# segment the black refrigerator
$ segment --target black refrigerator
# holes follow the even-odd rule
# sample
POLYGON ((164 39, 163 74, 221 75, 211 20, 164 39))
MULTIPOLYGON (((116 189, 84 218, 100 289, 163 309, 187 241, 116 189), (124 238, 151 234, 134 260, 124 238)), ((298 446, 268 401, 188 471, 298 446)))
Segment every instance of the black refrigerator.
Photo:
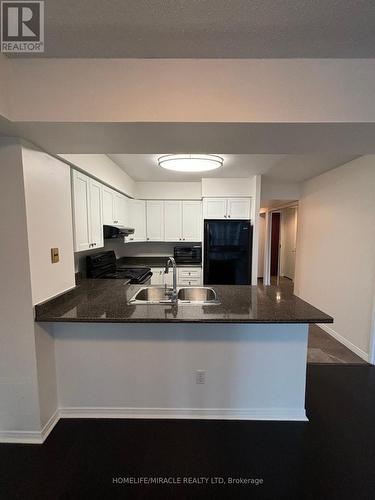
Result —
POLYGON ((244 285, 251 284, 252 251, 253 229, 250 221, 244 220, 204 220, 204 285, 211 285, 219 284, 226 285, 244 285))

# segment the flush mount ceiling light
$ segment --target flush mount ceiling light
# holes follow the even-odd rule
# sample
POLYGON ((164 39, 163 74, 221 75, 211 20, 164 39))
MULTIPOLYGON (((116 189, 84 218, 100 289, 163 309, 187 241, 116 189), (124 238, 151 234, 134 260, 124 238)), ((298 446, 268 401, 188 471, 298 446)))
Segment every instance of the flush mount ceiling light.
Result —
POLYGON ((223 165, 223 158, 217 155, 209 154, 172 154, 170 155, 164 155, 158 158, 158 165, 164 169, 182 172, 200 172, 213 170, 219 168, 223 165))

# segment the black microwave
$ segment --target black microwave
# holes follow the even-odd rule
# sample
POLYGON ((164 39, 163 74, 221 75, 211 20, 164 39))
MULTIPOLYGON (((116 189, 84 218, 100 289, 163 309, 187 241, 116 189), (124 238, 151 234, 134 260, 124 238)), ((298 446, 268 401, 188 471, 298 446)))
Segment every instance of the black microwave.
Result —
POLYGON ((174 247, 174 256, 176 263, 185 264, 200 264, 202 261, 202 247, 199 245, 192 246, 178 246, 174 247))

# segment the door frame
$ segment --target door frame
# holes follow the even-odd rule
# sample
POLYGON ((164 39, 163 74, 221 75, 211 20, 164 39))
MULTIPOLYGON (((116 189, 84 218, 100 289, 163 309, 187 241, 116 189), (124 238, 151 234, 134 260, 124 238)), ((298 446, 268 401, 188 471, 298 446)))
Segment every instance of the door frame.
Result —
MULTIPOLYGON (((272 226, 272 213, 280 213, 280 243, 281 241, 281 229, 283 221, 283 215, 282 210, 288 208, 297 208, 297 232, 298 230, 298 201, 286 204, 273 209, 267 210, 266 215, 265 243, 264 258, 263 283, 266 287, 271 285, 271 258, 272 226)), ((280 274, 280 261, 281 251, 279 251, 278 278, 280 274)))

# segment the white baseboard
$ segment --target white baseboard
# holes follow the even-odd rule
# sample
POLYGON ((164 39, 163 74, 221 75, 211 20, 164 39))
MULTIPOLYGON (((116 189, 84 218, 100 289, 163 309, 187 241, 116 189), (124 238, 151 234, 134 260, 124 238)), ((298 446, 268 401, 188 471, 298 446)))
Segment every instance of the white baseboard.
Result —
POLYGON ((65 407, 56 411, 45 425, 41 431, 0 431, 0 443, 27 444, 42 444, 47 438, 61 417, 62 418, 124 419, 178 419, 223 420, 251 420, 274 421, 308 421, 306 414, 304 409, 283 408, 261 409, 263 408, 247 409, 218 409, 212 408, 208 409, 192 408, 134 408, 112 407, 65 407))
POLYGON ((325 324, 317 324, 317 325, 331 336, 347 347, 349 349, 367 362, 369 361, 369 354, 364 351, 356 346, 348 340, 334 330, 332 328, 325 324))
POLYGON ((68 407, 64 408, 60 408, 60 418, 118 418, 127 419, 131 418, 140 419, 188 419, 221 420, 242 420, 307 421, 306 413, 304 409, 279 408, 265 409, 260 408, 252 409, 232 409, 212 408, 208 409, 192 408, 142 408, 78 407, 68 407))
POLYGON ((0 431, 0 443, 27 444, 42 444, 47 438, 60 418, 58 410, 57 410, 43 427, 41 431, 0 431))

